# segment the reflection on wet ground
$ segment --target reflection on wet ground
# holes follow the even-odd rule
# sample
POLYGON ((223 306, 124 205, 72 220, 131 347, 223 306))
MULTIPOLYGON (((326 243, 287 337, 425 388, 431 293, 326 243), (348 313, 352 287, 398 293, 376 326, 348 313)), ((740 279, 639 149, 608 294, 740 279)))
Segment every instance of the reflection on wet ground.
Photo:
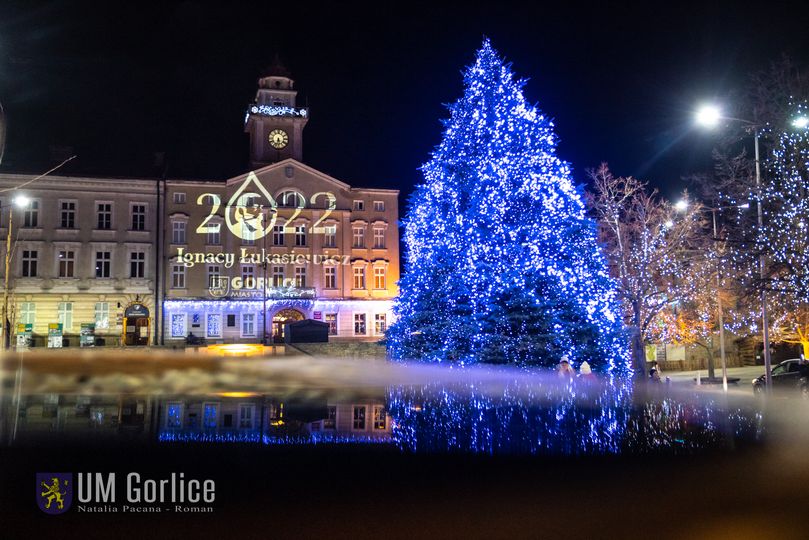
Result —
POLYGON ((36 445, 47 441, 76 442, 136 442, 141 444, 226 443, 275 445, 370 444, 386 446, 410 453, 458 452, 491 454, 586 455, 667 453, 676 455, 762 443, 767 429, 759 402, 746 396, 670 388, 664 385, 636 388, 626 381, 594 378, 563 380, 553 375, 500 368, 476 368, 461 370, 363 360, 342 360, 322 358, 206 359, 176 355, 121 355, 114 357, 78 356, 74 355, 6 356, 0 398, 0 442, 7 445, 36 445))

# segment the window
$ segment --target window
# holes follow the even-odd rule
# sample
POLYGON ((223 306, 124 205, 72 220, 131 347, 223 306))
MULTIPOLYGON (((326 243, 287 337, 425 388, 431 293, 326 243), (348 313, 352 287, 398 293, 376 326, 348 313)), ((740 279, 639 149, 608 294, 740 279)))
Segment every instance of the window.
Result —
POLYGON ((385 210, 385 205, 384 201, 374 201, 373 205, 374 207, 374 211, 377 212, 384 212, 385 210))
POLYGON ((306 227, 307 226, 304 225, 295 227, 295 246, 306 246, 306 227))
POLYGON ((373 426, 375 430, 386 430, 386 415, 385 410, 383 406, 373 406, 373 426))
POLYGON ((354 335, 366 335, 366 315, 363 313, 354 313, 354 335))
POLYGON ((226 324, 228 328, 235 328, 236 326, 236 314, 227 314, 226 319, 226 324))
POLYGON ((374 249, 385 249, 385 228, 374 228, 373 233, 373 245, 374 249))
POLYGON ((176 204, 185 204, 186 202, 186 193, 182 192, 174 192, 173 195, 173 202, 176 204))
POLYGON ((22 277, 36 277, 38 269, 38 252, 35 250, 22 250, 22 277))
POLYGON ((284 281, 285 275, 283 266, 274 266, 272 270, 272 277, 273 287, 282 287, 284 281))
POLYGON ((323 428, 326 429, 332 430, 336 429, 336 422, 337 410, 336 406, 327 406, 327 415, 323 423, 323 428))
POLYGON ((386 323, 386 313, 375 314, 375 335, 383 335, 386 331, 387 326, 386 323))
POLYGON ((353 210, 356 211, 363 211, 364 209, 364 201, 360 200, 354 200, 353 203, 353 210))
POLYGON ((246 227, 242 227, 241 232, 242 230, 242 245, 248 246, 252 246, 256 243, 255 239, 256 235, 256 231, 252 229, 246 227))
POLYGON ((217 223, 211 223, 207 232, 206 237, 206 244, 212 246, 221 244, 221 224, 217 223))
POLYGON ((184 313, 172 313, 170 322, 171 336, 172 338, 180 337, 186 337, 187 321, 187 315, 184 313))
POLYGON ((95 327, 97 329, 105 329, 109 327, 109 302, 96 302, 95 305, 95 311, 94 315, 95 327))
POLYGON ((95 274, 96 278, 111 278, 111 252, 96 252, 95 270, 95 274))
POLYGON ((31 200, 28 205, 24 210, 23 227, 32 228, 38 227, 38 215, 40 202, 36 200, 31 200))
POLYGON ((36 307, 34 302, 22 302, 20 306, 20 324, 28 324, 35 325, 36 307))
POLYGON ((208 313, 206 316, 206 337, 216 338, 222 336, 222 318, 221 314, 215 313, 208 313))
POLYGON ((239 428, 246 429, 253 429, 253 421, 255 406, 250 404, 239 404, 239 428))
POLYGON ((97 220, 97 229, 104 230, 109 230, 112 226, 112 203, 106 202, 100 202, 96 204, 97 220))
POLYGON ((180 221, 172 221, 172 244, 176 244, 178 245, 186 243, 186 222, 180 221))
POLYGON ((62 324, 63 331, 66 331, 72 329, 73 319, 73 302, 60 302, 58 305, 58 322, 62 324))
POLYGON ((365 226, 356 226, 352 228, 352 247, 357 248, 361 248, 365 247, 365 226))
POLYGON ((131 227, 133 231, 142 231, 146 230, 146 204, 133 204, 131 207, 131 227))
POLYGON ((295 287, 302 288, 306 287, 306 267, 295 267, 295 287))
POLYGON ((217 403, 205 403, 203 406, 203 427, 207 429, 213 429, 217 428, 218 424, 218 420, 219 406, 217 403))
POLYGON ((254 337, 256 334, 255 321, 256 323, 256 315, 253 313, 241 313, 241 333, 242 337, 254 337))
POLYGON ((171 402, 167 404, 166 411, 166 428, 182 428, 183 410, 183 404, 178 402, 171 402))
POLYGON ((353 289, 365 289, 365 267, 359 266, 353 267, 353 289))
MULTIPOLYGON (((255 267, 251 265, 243 265, 241 268, 241 275, 243 282, 247 281, 248 279, 251 280, 251 284, 255 285, 255 267)), ((243 286, 248 288, 248 286, 245 282, 243 286)))
POLYGON ((76 206, 76 201, 60 201, 60 228, 75 228, 76 206))
POLYGON ((275 225, 273 228, 272 244, 275 246, 283 246, 285 242, 284 239, 284 225, 275 225))
POLYGON ((186 267, 183 265, 172 265, 172 288, 179 288, 181 289, 186 287, 186 267))
POLYGON ((130 252, 130 278, 145 278, 145 252, 130 252))
POLYGON ((207 282, 209 289, 218 289, 220 286, 220 282, 221 270, 219 265, 209 265, 207 268, 207 282))
POLYGON ((358 430, 364 430, 365 428, 366 406, 353 406, 353 429, 358 430))
POLYGON ((59 250, 58 255, 58 275, 63 278, 68 277, 74 277, 75 255, 74 251, 59 250))
POLYGON ((324 242, 324 247, 336 247, 336 229, 337 229, 336 225, 333 225, 324 227, 325 231, 324 242))
POLYGON ((374 289, 386 289, 386 269, 383 267, 374 267, 374 289))
POLYGON ((297 192, 293 191, 284 191, 278 198, 279 206, 284 207, 304 207, 306 203, 305 197, 301 194, 297 192))
POLYGON ((325 321, 329 326, 329 335, 338 335, 337 330, 337 313, 325 313, 325 321))
POLYGON ((324 288, 328 289, 332 289, 336 288, 336 266, 324 266, 324 288))

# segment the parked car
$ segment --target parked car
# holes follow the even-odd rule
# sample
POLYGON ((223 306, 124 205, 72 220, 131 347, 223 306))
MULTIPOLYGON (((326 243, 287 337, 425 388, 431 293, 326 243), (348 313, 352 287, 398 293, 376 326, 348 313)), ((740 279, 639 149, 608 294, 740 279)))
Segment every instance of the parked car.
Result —
MULTIPOLYGON (((809 399, 809 362, 799 359, 790 359, 780 363, 772 368, 771 372, 772 376, 772 387, 774 393, 800 392, 800 395, 805 399, 809 399)), ((752 381, 754 393, 759 394, 764 391, 766 376, 762 375, 752 381)))

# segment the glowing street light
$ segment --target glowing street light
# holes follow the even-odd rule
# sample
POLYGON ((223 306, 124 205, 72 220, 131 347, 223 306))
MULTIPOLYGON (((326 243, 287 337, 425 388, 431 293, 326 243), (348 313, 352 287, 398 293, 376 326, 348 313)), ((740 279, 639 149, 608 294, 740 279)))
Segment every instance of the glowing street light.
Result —
MULTIPOLYGON (((736 121, 746 126, 747 132, 753 135, 754 145, 756 190, 758 194, 757 207, 757 223, 760 231, 763 227, 762 190, 759 134, 759 130, 762 126, 755 122, 739 118, 723 117, 719 108, 715 106, 707 105, 699 109, 696 116, 696 122, 704 127, 715 127, 721 119, 736 121)), ((772 388, 770 343, 768 313, 766 297, 766 289, 762 288, 760 294, 761 305, 762 335, 764 361, 766 380, 766 388, 768 395, 772 388)), ((759 272, 763 282, 766 278, 766 262, 763 252, 759 257, 759 272)), ((809 118, 806 123, 809 125, 809 118)))
POLYGON ((683 212, 687 210, 689 206, 689 202, 685 199, 681 199, 675 203, 674 208, 679 212, 683 212))
POLYGON ((720 109, 718 107, 711 105, 704 105, 696 112, 696 122, 702 126, 711 128, 716 126, 721 118, 722 118, 720 109))
POLYGON ((13 204, 19 208, 25 208, 29 206, 31 199, 24 195, 19 195, 13 199, 13 204))
POLYGON ((800 129, 804 129, 809 127, 809 117, 803 115, 793 119, 792 123, 793 127, 800 129))

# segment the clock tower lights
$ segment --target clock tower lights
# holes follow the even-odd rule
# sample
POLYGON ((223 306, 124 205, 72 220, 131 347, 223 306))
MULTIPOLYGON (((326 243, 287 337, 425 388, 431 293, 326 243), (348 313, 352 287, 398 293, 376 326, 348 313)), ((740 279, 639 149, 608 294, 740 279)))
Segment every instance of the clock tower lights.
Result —
POLYGON ((245 132, 250 134, 250 165, 253 170, 288 158, 302 161, 302 132, 308 120, 309 114, 308 108, 296 107, 297 92, 294 88, 294 81, 289 77, 289 73, 276 58, 274 65, 268 69, 267 75, 259 79, 255 102, 248 106, 245 118, 245 132))

